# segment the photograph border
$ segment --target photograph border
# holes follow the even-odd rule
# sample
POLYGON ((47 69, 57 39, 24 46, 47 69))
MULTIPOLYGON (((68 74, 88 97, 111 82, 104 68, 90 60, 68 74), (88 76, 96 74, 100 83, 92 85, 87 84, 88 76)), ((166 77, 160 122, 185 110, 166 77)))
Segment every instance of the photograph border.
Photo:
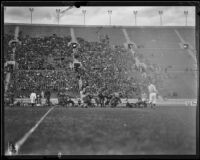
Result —
MULTIPOLYGON (((1 37, 1 62, 3 62, 4 52, 3 54, 4 48, 3 44, 4 38, 3 40, 4 30, 4 7, 11 6, 15 7, 20 6, 33 6, 37 7, 42 6, 40 7, 47 6, 64 6, 75 5, 76 7, 85 6, 141 6, 193 6, 196 8, 195 27, 196 51, 197 55, 198 67, 199 72, 199 30, 200 26, 199 22, 200 12, 200 3, 197 1, 175 1, 177 2, 171 1, 135 1, 137 2, 129 1, 92 1, 83 1, 85 2, 77 1, 58 1, 60 2, 52 1, 15 1, 17 2, 11 1, 1 2, 1 37)), ((198 94, 196 114, 196 150, 196 155, 63 155, 60 159, 66 158, 75 159, 105 159, 109 158, 120 159, 147 159, 152 158, 167 159, 171 158, 176 159, 195 159, 199 158, 200 153, 199 146, 199 98, 200 100, 199 93, 199 84, 198 87, 198 94)), ((29 156, 24 155, 16 156, 5 156, 4 139, 4 85, 4 81, 0 81, 2 86, 1 89, 1 156, 7 159, 17 159, 32 158, 36 159, 47 158, 60 158, 54 155, 42 156, 37 156, 33 155, 29 156)), ((4 77, 4 65, 5 64, 1 63, 1 77, 5 78, 4 77)), ((199 73, 197 77, 199 81, 199 73)))

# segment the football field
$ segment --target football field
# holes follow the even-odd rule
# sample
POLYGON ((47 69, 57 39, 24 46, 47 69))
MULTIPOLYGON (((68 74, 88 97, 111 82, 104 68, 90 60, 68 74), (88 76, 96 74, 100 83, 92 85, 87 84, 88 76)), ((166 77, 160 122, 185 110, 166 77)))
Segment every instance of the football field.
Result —
POLYGON ((4 144, 5 150, 7 150, 8 142, 18 143, 31 129, 33 127, 40 121, 39 125, 34 129, 21 146, 19 150, 19 155, 56 155, 60 153, 63 155, 134 155, 152 154, 156 155, 165 154, 196 154, 196 106, 158 106, 154 109, 150 108, 65 108, 60 106, 56 106, 50 111, 51 107, 37 107, 33 108, 29 107, 17 107, 13 108, 5 107, 4 122, 5 131, 4 136, 4 144), (44 118, 43 116, 49 111, 49 112, 44 118))

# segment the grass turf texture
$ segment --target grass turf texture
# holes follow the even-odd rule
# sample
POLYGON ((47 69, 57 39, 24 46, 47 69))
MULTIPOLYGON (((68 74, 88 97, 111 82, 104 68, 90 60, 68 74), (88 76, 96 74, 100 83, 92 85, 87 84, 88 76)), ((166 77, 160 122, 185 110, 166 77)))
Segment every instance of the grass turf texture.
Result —
MULTIPOLYGON (((195 154, 196 144, 196 129, 196 107, 186 107, 167 106, 154 109, 147 108, 143 109, 127 108, 64 108, 62 107, 54 108, 24 144, 20 150, 20 154, 47 155, 49 154, 56 155, 60 152, 64 155, 89 154, 101 155, 102 154, 110 155, 121 154, 126 154, 130 155, 135 154, 195 154)), ((17 141, 30 129, 34 126, 37 121, 44 115, 48 108, 5 108, 5 146, 7 150, 7 140, 17 141)))

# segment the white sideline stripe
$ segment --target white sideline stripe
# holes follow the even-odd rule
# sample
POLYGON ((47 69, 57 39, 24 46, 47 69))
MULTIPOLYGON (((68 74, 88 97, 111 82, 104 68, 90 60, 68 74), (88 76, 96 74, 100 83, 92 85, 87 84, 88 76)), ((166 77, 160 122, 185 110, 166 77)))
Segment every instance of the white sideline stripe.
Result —
MULTIPOLYGON (((30 129, 20 140, 15 143, 15 145, 18 152, 20 148, 28 138, 36 129, 39 125, 41 123, 51 110, 52 110, 56 107, 52 107, 52 108, 48 110, 45 114, 35 125, 35 126, 30 129)), ((7 151, 5 155, 8 155, 8 151, 7 151)))

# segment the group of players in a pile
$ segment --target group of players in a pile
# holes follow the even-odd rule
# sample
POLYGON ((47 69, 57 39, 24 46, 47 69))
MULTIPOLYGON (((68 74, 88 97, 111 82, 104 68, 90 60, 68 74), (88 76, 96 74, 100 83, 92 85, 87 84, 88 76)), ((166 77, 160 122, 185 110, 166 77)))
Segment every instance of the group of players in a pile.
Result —
MULTIPOLYGON (((121 100, 123 96, 121 92, 115 92, 111 94, 109 94, 106 92, 106 88, 101 89, 97 94, 91 94, 86 92, 87 88, 88 87, 84 88, 80 91, 80 97, 79 104, 83 103, 82 107, 88 107, 86 106, 93 107, 99 107, 97 106, 104 107, 108 106, 112 107, 116 107, 121 104, 122 104, 122 100, 121 100)), ((154 84, 153 84, 149 82, 148 90, 149 92, 149 97, 146 96, 148 95, 144 92, 139 95, 137 100, 136 103, 130 103, 127 97, 125 100, 125 106, 129 108, 138 107, 147 107, 148 105, 148 104, 152 107, 156 105, 157 94, 158 92, 154 84)))
MULTIPOLYGON (((156 105, 157 89, 156 91, 155 85, 151 84, 150 83, 148 87, 149 93, 149 99, 147 98, 147 94, 143 93, 138 98, 137 102, 135 103, 130 103, 127 97, 124 103, 126 105, 121 105, 122 103, 122 97, 123 97, 121 92, 117 92, 110 94, 106 93, 106 88, 101 88, 97 94, 92 94, 86 91, 88 86, 83 87, 81 91, 80 92, 80 97, 77 102, 66 92, 60 92, 58 95, 58 104, 59 106, 68 107, 79 107, 83 108, 104 107, 111 107, 124 106, 129 108, 138 107, 146 107, 149 105, 148 104, 152 107, 156 105)), ((37 106, 46 105, 51 106, 52 104, 50 100, 50 95, 51 95, 50 91, 46 91, 46 92, 41 94, 41 97, 40 95, 33 92, 31 93, 30 97, 31 105, 33 106, 37 106), (41 101, 43 100, 44 102, 41 101)))
MULTIPOLYGON (((84 108, 93 107, 104 107, 108 106, 115 107, 119 104, 122 103, 121 98, 121 93, 116 93, 108 95, 105 95, 101 90, 98 94, 94 95, 90 94, 85 92, 85 89, 83 89, 84 91, 82 92, 81 90, 81 96, 80 98, 76 100, 71 97, 70 95, 63 92, 60 92, 58 96, 58 101, 57 105, 65 107, 80 107, 84 108)), ((54 105, 50 99, 50 92, 49 91, 45 92, 45 95, 42 95, 42 96, 33 92, 30 95, 30 102, 32 107, 37 106, 50 106, 54 105)), ((19 100, 17 105, 21 105, 19 100)))

